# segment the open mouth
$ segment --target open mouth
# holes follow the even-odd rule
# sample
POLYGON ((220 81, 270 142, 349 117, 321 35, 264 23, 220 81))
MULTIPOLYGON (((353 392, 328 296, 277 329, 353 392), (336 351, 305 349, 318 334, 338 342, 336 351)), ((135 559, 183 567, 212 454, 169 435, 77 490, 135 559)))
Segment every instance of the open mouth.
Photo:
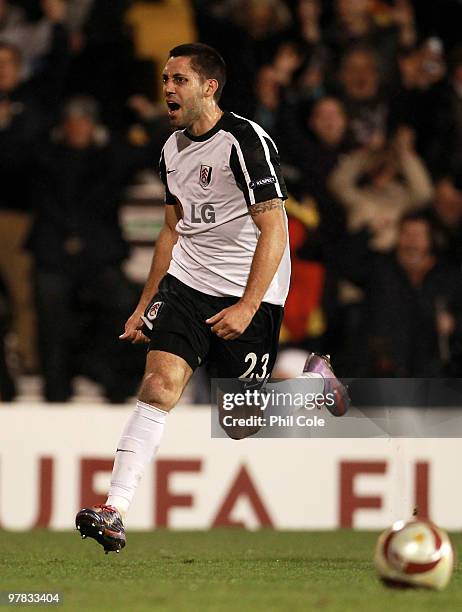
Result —
POLYGON ((180 105, 178 103, 174 102, 167 102, 168 111, 168 115, 170 116, 174 116, 177 110, 178 111, 180 109, 180 105))

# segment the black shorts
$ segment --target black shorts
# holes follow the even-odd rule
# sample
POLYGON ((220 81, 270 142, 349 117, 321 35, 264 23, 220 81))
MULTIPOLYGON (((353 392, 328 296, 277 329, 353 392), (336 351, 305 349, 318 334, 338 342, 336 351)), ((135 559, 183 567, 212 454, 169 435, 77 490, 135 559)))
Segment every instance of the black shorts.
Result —
POLYGON ((174 277, 167 274, 160 283, 158 292, 152 300, 145 312, 144 319, 152 329, 143 329, 144 333, 150 337, 149 350, 160 350, 180 356, 189 364, 193 371, 200 365, 205 363, 212 378, 254 378, 263 379, 270 375, 276 358, 280 328, 283 315, 283 307, 263 302, 244 333, 234 340, 224 340, 215 335, 205 320, 213 316, 221 310, 238 302, 239 297, 220 297, 208 295, 189 287, 174 277))

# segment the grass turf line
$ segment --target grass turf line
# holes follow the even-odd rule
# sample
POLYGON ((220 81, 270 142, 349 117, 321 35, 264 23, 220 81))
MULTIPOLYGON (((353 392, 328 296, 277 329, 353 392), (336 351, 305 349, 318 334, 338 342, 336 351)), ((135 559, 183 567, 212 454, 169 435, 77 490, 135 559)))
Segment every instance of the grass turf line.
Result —
MULTIPOLYGON (((141 611, 147 610, 200 612, 263 611, 382 612, 414 612, 462 610, 462 577, 457 570, 448 588, 442 592, 411 590, 398 591, 385 588, 376 578, 372 562, 373 550, 377 534, 368 532, 341 531, 325 532, 282 532, 267 530, 252 532, 235 529, 202 532, 176 532, 164 530, 128 534, 128 546, 119 554, 104 555, 100 546, 90 539, 82 541, 77 533, 38 531, 24 533, 0 532, 0 590, 19 592, 35 591, 62 592, 65 602, 56 610, 141 611)), ((462 545, 462 534, 452 534, 452 540, 456 550, 462 545)))

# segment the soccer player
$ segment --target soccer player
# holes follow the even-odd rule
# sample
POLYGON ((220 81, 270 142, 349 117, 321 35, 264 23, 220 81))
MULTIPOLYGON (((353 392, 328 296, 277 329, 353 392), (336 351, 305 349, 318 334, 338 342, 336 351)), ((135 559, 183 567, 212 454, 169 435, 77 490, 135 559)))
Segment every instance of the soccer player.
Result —
MULTIPOLYGON (((133 342, 149 342, 145 373, 136 407, 126 425, 118 444, 107 504, 84 509, 77 514, 76 525, 82 535, 95 538, 106 551, 119 551, 125 544, 124 518, 146 465, 154 456, 159 446, 168 412, 176 405, 195 368, 205 361, 212 377, 267 379, 274 365, 284 304, 289 288, 290 270, 286 217, 283 202, 287 196, 275 144, 260 126, 251 121, 220 109, 218 103, 226 78, 224 61, 214 49, 202 44, 185 44, 172 49, 163 73, 163 87, 170 123, 175 130, 164 145, 160 161, 160 175, 165 187, 165 222, 158 238, 149 274, 137 308, 127 322, 121 339, 133 342)), ((346 391, 333 374, 327 358, 311 354, 305 367, 308 376, 324 378, 324 389, 336 393, 340 413, 345 407, 346 391)))

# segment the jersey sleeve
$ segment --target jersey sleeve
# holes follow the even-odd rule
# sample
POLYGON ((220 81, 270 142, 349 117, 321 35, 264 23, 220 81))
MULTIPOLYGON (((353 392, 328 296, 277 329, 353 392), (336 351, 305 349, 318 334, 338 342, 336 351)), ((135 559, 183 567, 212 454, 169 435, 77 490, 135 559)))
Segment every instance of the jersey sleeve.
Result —
POLYGON ((264 130, 255 124, 248 123, 244 128, 233 134, 234 140, 230 156, 230 166, 238 185, 242 191, 248 206, 276 198, 287 199, 287 191, 282 174, 278 152, 273 141, 264 130))
POLYGON ((162 150, 160 159, 159 164, 159 175, 161 180, 164 185, 165 189, 164 199, 164 203, 168 205, 173 205, 177 203, 175 198, 169 190, 168 186, 167 173, 165 159, 164 154, 164 150, 162 150))

